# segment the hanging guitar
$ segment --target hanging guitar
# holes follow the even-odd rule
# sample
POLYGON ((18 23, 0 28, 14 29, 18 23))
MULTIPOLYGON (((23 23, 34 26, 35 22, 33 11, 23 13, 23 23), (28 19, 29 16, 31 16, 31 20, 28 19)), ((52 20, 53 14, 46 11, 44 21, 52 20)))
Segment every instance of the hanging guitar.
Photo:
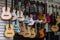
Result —
POLYGON ((3 7, 2 10, 3 11, 1 17, 3 20, 8 20, 12 18, 12 16, 10 12, 10 8, 8 7, 7 6, 7 0, 5 0, 6 2, 5 3, 6 7, 3 7))
POLYGON ((30 32, 31 28, 31 26, 30 28, 28 24, 31 22, 29 20, 31 19, 27 16, 29 15, 27 15, 24 22, 25 24, 25 26, 26 30, 24 35, 22 36, 26 37, 30 37, 31 35, 31 30, 30 32))
POLYGON ((6 24, 5 36, 8 37, 14 37, 15 34, 14 29, 12 24, 10 24, 10 20, 9 19, 9 24, 6 24))
MULTIPOLYGON (((45 34, 44 33, 44 28, 42 27, 43 21, 43 9, 42 9, 41 10, 40 9, 38 14, 39 26, 39 35, 40 33, 39 38, 44 38, 45 34), (40 12, 40 11, 41 11, 42 12, 40 12)), ((43 7, 43 4, 42 6, 43 3, 41 3, 41 7, 43 7)))
MULTIPOLYGON (((59 29, 58 25, 57 24, 53 24, 55 25, 52 25, 51 29, 53 32, 57 32, 59 29)), ((53 11, 52 10, 52 12, 53 12, 53 11)), ((55 13, 55 15, 56 15, 56 14, 55 13)))
POLYGON ((11 10, 12 16, 12 20, 16 20, 18 18, 16 14, 16 8, 14 8, 14 2, 13 1, 15 0, 11 0, 11 10))
POLYGON ((17 3, 19 4, 19 15, 18 20, 20 21, 24 21, 24 19, 25 19, 23 14, 25 10, 25 8, 20 8, 21 6, 21 2, 17 3))
POLYGON ((33 14, 30 14, 30 23, 28 24, 31 28, 31 36, 28 38, 35 38, 36 36, 36 30, 37 29, 33 28, 34 22, 33 18, 33 14))
MULTIPOLYGON (((14 24, 14 29, 15 33, 19 33, 20 31, 20 25, 18 24, 20 24, 17 18, 16 20, 12 21, 13 26, 14 24)), ((18 12, 17 14, 18 10, 16 10, 16 15, 18 15, 18 12)), ((17 8, 18 8, 18 7, 17 6, 17 8)))

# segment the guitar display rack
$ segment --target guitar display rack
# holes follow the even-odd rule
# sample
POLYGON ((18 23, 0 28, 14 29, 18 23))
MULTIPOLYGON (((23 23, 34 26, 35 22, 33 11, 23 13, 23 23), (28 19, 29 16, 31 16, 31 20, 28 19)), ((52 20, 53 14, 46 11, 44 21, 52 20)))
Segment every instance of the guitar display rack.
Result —
MULTIPOLYGON (((23 2, 22 0, 14 0, 14 8, 16 8, 16 12, 15 13, 17 13, 16 15, 18 15, 19 12, 18 11, 21 6, 21 8, 25 8, 26 10, 24 11, 25 12, 25 14, 22 15, 28 16, 27 15, 30 16, 29 13, 33 13, 33 14, 36 13, 37 16, 39 12, 42 12, 42 14, 46 14, 47 15, 47 12, 49 10, 48 8, 49 8, 49 5, 50 5, 51 8, 51 4, 50 3, 49 4, 45 2, 44 4, 43 2, 39 2, 39 1, 31 1, 30 0, 29 1, 27 0, 26 1, 24 0, 23 2), (19 2, 21 2, 21 5, 19 5, 19 2), (29 2, 30 2, 30 5, 29 5, 29 2), (17 12, 18 12, 18 13, 17 12), (27 14, 26 13, 27 13, 27 14)), ((45 27, 43 27, 44 29, 43 29, 44 31, 42 33, 40 32, 41 34, 44 32, 44 38, 41 39, 45 40, 46 37, 46 40, 52 40, 53 39, 53 40, 58 40, 58 36, 59 36, 59 40, 60 40, 60 34, 58 35, 58 33, 59 31, 56 32, 51 31, 51 29, 50 29, 51 27, 49 26, 49 24, 48 24, 48 32, 47 33, 45 27), (57 35, 56 35, 57 34, 57 35)), ((35 25, 35 27, 36 29, 35 30, 36 30, 36 36, 38 35, 38 37, 35 37, 35 38, 39 38, 40 39, 38 34, 39 34, 38 30, 40 31, 40 29, 37 28, 36 25, 37 25, 37 23, 39 23, 40 22, 34 21, 37 22, 35 25)), ((21 22, 19 22, 17 19, 15 22, 11 23, 14 24, 14 26, 18 27, 17 26, 20 26, 19 23, 21 23, 21 22), (16 26, 15 24, 17 24, 16 26)), ((22 35, 18 35, 17 37, 16 34, 18 33, 16 32, 16 34, 15 33, 14 40, 18 37, 22 35)), ((53 4, 54 8, 56 9, 54 4, 53 4)), ((28 37, 22 37, 22 38, 28 38, 28 37)), ((55 12, 56 10, 54 10, 55 12)), ((1 23, 3 23, 2 21, 1 23)), ((2 26, 1 24, 0 26, 2 26)), ((13 6, 12 4, 11 5, 13 6)), ((34 27, 31 27, 34 28, 34 27)), ((2 27, 2 28, 4 28, 2 27)), ((21 31, 21 30, 19 29, 21 31)), ((58 5, 59 6, 59 5, 58 5)), ((1 11, 1 10, 0 10, 1 11)), ((49 12, 48 12, 49 13, 49 12)), ((50 14, 51 15, 51 14, 50 14)), ((34 15, 33 15, 34 16, 34 15)), ((24 23, 24 22, 23 22, 24 23)), ((5 24, 6 25, 6 24, 5 24)), ((18 28, 17 28, 18 29, 18 28)), ((15 30, 15 29, 14 29, 15 30)), ((29 30, 28 31, 29 31, 29 30)), ((18 31, 19 32, 19 31, 18 31)), ((27 33, 28 34, 28 33, 27 33)), ((24 34, 23 35, 24 35, 24 34)), ((33 35, 33 34, 32 34, 33 35)))

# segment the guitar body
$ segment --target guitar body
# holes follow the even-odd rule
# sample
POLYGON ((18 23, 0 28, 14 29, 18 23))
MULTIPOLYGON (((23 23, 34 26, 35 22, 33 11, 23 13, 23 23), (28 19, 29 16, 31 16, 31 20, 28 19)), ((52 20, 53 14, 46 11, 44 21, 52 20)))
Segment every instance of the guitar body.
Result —
POLYGON ((31 34, 30 38, 35 38, 36 34, 34 27, 33 29, 32 27, 31 34))
POLYGON ((18 18, 19 21, 24 21, 25 18, 22 11, 21 10, 20 16, 18 18))
POLYGON ((32 27, 28 27, 24 35, 22 36, 26 37, 30 37, 31 35, 31 30, 30 32, 31 28, 32 27))
POLYGON ((60 28, 56 25, 52 25, 51 29, 53 32, 57 32, 59 29, 60 28))
POLYGON ((2 8, 3 11, 1 17, 3 20, 8 20, 12 18, 12 16, 10 12, 10 8, 8 7, 7 6, 7 11, 5 11, 5 7, 2 8))
POLYGON ((22 27, 21 25, 21 32, 20 30, 19 35, 23 35, 22 36, 26 33, 26 27, 24 23, 22 27))
POLYGON ((40 29, 40 38, 44 38, 44 29, 40 29))
POLYGON ((13 29, 13 25, 11 23, 10 26, 10 30, 9 28, 9 24, 6 24, 6 28, 5 35, 7 37, 14 37, 15 34, 13 29))
POLYGON ((12 16, 12 20, 16 20, 18 18, 16 14, 16 10, 14 9, 13 8, 12 16))
POLYGON ((57 32, 59 29, 58 25, 60 22, 60 16, 57 16, 56 21, 56 25, 52 25, 51 29, 53 32, 57 32))
POLYGON ((17 34, 18 33, 20 32, 20 28, 19 21, 17 20, 13 21, 12 23, 14 26, 14 30, 17 34))

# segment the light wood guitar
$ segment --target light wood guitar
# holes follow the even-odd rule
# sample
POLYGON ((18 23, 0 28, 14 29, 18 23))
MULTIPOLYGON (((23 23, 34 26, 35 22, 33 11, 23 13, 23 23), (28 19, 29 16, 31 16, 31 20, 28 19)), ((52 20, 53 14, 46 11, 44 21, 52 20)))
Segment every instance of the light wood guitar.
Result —
POLYGON ((31 27, 27 26, 27 29, 24 35, 22 36, 26 37, 30 37, 31 35, 31 27))
POLYGON ((31 27, 29 26, 31 23, 34 24, 29 20, 31 19, 27 16, 26 15, 25 21, 26 27, 26 31, 24 35, 22 36, 26 37, 30 37, 31 35, 31 27))
MULTIPOLYGON (((6 4, 6 7, 3 7, 2 10, 3 11, 1 17, 3 20, 8 20, 12 18, 12 16, 10 12, 10 8, 9 7, 8 8, 6 4)), ((7 5, 7 1, 8 0, 6 0, 6 3, 7 5)))
POLYGON ((19 2, 19 15, 18 20, 20 21, 24 21, 25 18, 23 14, 25 9, 26 8, 21 8, 21 2, 19 2))
POLYGON ((7 11, 5 11, 5 7, 2 8, 3 11, 1 17, 3 20, 8 20, 12 18, 12 16, 10 12, 10 8, 8 7, 7 6, 7 11))
POLYGON ((57 32, 59 29, 60 28, 56 25, 52 25, 51 29, 53 32, 57 32))
POLYGON ((57 16, 56 20, 56 22, 57 20, 56 25, 52 25, 51 31, 52 30, 53 32, 57 32, 59 29, 58 25, 60 22, 60 16, 57 16))
POLYGON ((33 14, 30 14, 30 23, 27 25, 31 26, 31 35, 29 38, 34 38, 36 35, 36 29, 34 28, 32 28, 33 24, 34 26, 33 14))
POLYGON ((31 31, 31 36, 28 38, 35 38, 36 36, 36 32, 35 28, 32 28, 31 31))
POLYGON ((21 32, 20 30, 19 35, 23 35, 22 36, 26 33, 26 28, 25 24, 19 24, 22 26, 20 28, 21 32))
POLYGON ((13 25, 9 23, 10 24, 6 24, 6 28, 5 35, 7 37, 14 37, 15 34, 13 29, 13 25))

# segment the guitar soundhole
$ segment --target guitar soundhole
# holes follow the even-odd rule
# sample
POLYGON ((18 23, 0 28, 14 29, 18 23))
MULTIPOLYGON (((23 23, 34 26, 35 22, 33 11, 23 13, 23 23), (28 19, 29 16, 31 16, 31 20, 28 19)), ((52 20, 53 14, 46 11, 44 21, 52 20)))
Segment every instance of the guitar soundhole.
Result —
POLYGON ((21 18, 23 17, 19 17, 17 18, 21 18))
POLYGON ((30 34, 28 33, 24 34, 26 35, 30 34))
POLYGON ((10 16, 8 15, 3 15, 6 16, 10 16))
POLYGON ((57 29, 55 26, 54 29, 57 29))
POLYGON ((35 34, 30 34, 33 35, 35 34))
POLYGON ((14 17, 13 15, 12 17, 14 17))
POLYGON ((8 28, 9 31, 11 28, 8 28))
POLYGON ((11 33, 6 33, 9 34, 13 34, 11 33))

